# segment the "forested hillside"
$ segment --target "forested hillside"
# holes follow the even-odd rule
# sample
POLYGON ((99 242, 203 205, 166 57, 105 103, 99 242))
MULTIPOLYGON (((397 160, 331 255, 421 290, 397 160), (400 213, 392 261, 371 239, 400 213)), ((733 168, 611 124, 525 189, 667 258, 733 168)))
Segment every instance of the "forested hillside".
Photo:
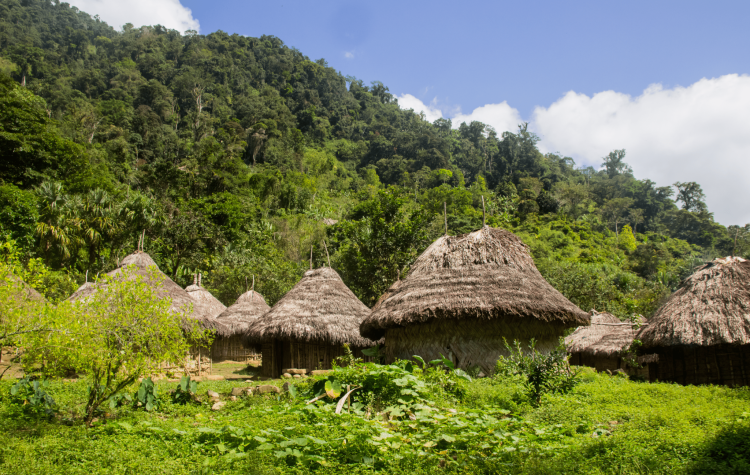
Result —
POLYGON ((481 227, 484 197, 487 223, 514 231, 531 247, 536 263, 548 280, 583 309, 609 310, 623 317, 634 312, 648 314, 698 262, 721 255, 750 253, 749 228, 715 223, 697 183, 678 183, 673 187, 657 187, 651 180, 635 178, 621 149, 603 157, 602 169, 580 168, 567 156, 539 153, 536 136, 522 124, 515 131, 496 131, 479 122, 456 125, 442 118, 431 124, 412 111, 401 110, 386 86, 346 76, 270 35, 254 38, 217 32, 205 36, 153 27, 115 29, 67 4, 40 0, 0 0, 0 228, 6 248, 21 251, 40 290, 53 298, 65 298, 87 277, 108 271, 133 250, 144 232, 146 249, 165 273, 184 286, 200 271, 206 286, 226 304, 231 304, 254 276, 257 288, 273 304, 311 265, 331 263, 357 295, 369 306, 434 238, 444 233, 444 203, 451 235, 481 227))

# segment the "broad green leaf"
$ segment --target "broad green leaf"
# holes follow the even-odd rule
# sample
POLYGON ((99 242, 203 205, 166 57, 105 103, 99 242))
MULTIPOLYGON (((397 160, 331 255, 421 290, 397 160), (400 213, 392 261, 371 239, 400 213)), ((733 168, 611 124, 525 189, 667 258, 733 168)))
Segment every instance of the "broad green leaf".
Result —
POLYGON ((325 383, 325 391, 327 395, 331 398, 338 398, 341 394, 341 387, 340 383, 336 380, 332 381, 328 380, 325 383))

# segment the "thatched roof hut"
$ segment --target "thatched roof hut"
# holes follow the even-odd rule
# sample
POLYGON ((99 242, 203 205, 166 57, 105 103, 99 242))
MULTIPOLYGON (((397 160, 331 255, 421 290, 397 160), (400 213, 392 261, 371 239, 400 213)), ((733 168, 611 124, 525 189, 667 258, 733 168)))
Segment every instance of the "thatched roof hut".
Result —
POLYGON ((240 295, 236 302, 219 315, 217 319, 227 327, 233 335, 246 335, 251 325, 269 311, 271 307, 269 307, 262 295, 254 290, 250 290, 240 295))
POLYGON ((486 372, 493 371, 498 355, 505 353, 503 339, 526 341, 535 338, 539 350, 554 347, 566 328, 589 324, 589 317, 550 285, 538 271, 526 245, 515 235, 505 230, 486 226, 469 234, 440 237, 415 261, 408 276, 394 284, 378 302, 360 328, 363 336, 374 339, 385 336, 387 361, 417 355, 430 359, 445 355, 464 368, 479 366, 486 372))
MULTIPOLYGON (((117 277, 127 266, 134 266, 136 274, 143 277, 146 282, 158 287, 159 291, 162 296, 171 298, 171 309, 176 312, 182 312, 186 310, 192 305, 192 311, 189 317, 200 322, 202 326, 219 334, 228 334, 226 327, 209 316, 209 311, 201 304, 193 301, 186 291, 159 270, 158 266, 148 254, 142 251, 136 251, 123 259, 117 268, 106 274, 111 277, 117 277), (157 271, 155 281, 151 281, 151 268, 157 271)), ((102 284, 85 283, 67 300, 74 301, 87 298, 95 292, 102 284)))
POLYGON ((215 318, 225 311, 227 307, 212 295, 209 291, 202 287, 200 273, 196 280, 194 277, 194 283, 191 285, 185 288, 185 290, 193 301, 202 307, 205 314, 211 318, 215 318))
POLYGON ((229 307, 217 317, 217 320, 226 326, 231 336, 218 338, 212 344, 212 358, 216 361, 226 360, 239 361, 246 361, 260 353, 260 347, 250 344, 247 340, 246 335, 250 326, 262 316, 270 310, 263 296, 254 290, 250 290, 241 295, 234 304, 229 307))
POLYGON ((36 290, 27 283, 17 276, 9 273, 4 280, 0 280, 0 285, 5 285, 9 280, 12 286, 16 286, 20 292, 18 296, 21 300, 29 302, 46 303, 46 299, 36 290))
POLYGON ((738 257, 728 257, 715 260, 702 266, 682 282, 680 286, 658 310, 636 337, 643 343, 643 353, 655 353, 659 355, 658 372, 651 378, 685 384, 720 384, 732 386, 750 385, 750 262, 738 257))
POLYGON ((251 325, 246 334, 251 342, 263 343, 263 371, 266 376, 277 377, 282 368, 328 369, 333 358, 343 354, 342 345, 347 344, 354 350, 373 346, 375 342, 361 336, 359 330, 361 323, 370 311, 343 282, 336 271, 327 267, 307 271, 298 283, 264 315, 251 325))
POLYGON ((623 359, 623 351, 631 346, 637 332, 636 326, 646 323, 646 319, 641 317, 635 322, 623 322, 612 314, 592 311, 591 324, 577 328, 572 334, 565 338, 566 347, 571 356, 571 364, 594 367, 598 372, 607 370, 614 371, 618 369, 629 371, 627 364, 623 359))

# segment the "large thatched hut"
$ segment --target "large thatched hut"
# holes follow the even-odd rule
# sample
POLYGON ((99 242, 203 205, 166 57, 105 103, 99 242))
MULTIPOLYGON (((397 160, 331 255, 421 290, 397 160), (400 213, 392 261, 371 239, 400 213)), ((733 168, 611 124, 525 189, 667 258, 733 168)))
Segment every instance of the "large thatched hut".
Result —
POLYGON ((206 316, 213 318, 218 317, 221 313, 225 311, 227 307, 210 293, 209 291, 202 287, 200 274, 199 273, 196 280, 195 275, 193 284, 185 288, 185 290, 193 301, 201 307, 206 316))
POLYGON ((612 314, 592 311, 591 325, 579 327, 565 339, 567 350, 570 354, 570 364, 593 367, 598 371, 611 371, 622 370, 632 375, 639 374, 638 368, 631 367, 623 351, 630 348, 637 332, 637 327, 647 322, 640 316, 636 322, 623 322, 612 314))
POLYGON ((236 302, 220 314, 217 318, 228 330, 229 336, 216 338, 212 346, 212 357, 214 362, 228 360, 244 362, 257 357, 260 353, 260 347, 249 342, 246 336, 251 325, 270 310, 263 296, 254 290, 250 290, 239 297, 236 302))
POLYGON ((750 262, 738 257, 725 257, 703 265, 681 283, 679 287, 649 321, 649 325, 641 329, 637 336, 642 343, 643 353, 658 353, 658 363, 649 375, 651 380, 668 381, 684 384, 718 384, 730 386, 750 386, 750 262))
POLYGON ((262 345, 262 375, 268 377, 279 377, 283 368, 316 369, 330 369, 333 359, 344 354, 343 344, 348 344, 356 357, 361 355, 361 349, 374 346, 375 342, 362 337, 359 332, 360 324, 370 311, 343 282, 336 271, 327 267, 307 271, 294 288, 290 291, 248 329, 248 340, 262 345))
POLYGON ((371 314, 361 325, 361 335, 371 339, 385 338, 386 361, 411 358, 414 354, 427 359, 439 358, 441 354, 453 360, 457 367, 468 368, 479 366, 486 374, 491 373, 499 356, 506 353, 503 338, 510 342, 519 339, 525 346, 532 337, 537 341, 537 349, 544 351, 556 346, 565 329, 589 323, 589 316, 569 301, 546 281, 535 266, 528 249, 515 235, 505 230, 486 226, 479 230, 465 235, 440 237, 414 263, 408 276, 396 282, 376 304, 371 314))
MULTIPOLYGON (((186 291, 159 270, 158 266, 148 254, 142 251, 136 251, 123 259, 115 270, 106 274, 114 278, 121 274, 124 268, 133 266, 136 274, 140 276, 149 284, 157 287, 161 295, 171 299, 171 311, 182 313, 192 306, 192 310, 188 317, 193 320, 197 320, 202 327, 212 331, 215 335, 222 336, 228 335, 228 329, 209 314, 210 310, 200 303, 193 300, 186 291), (152 280, 152 270, 155 271, 154 278, 152 280)), ((191 350, 185 363, 188 369, 200 372, 210 368, 211 363, 208 350, 196 347, 191 350)), ((96 284, 86 283, 77 290, 68 300, 73 301, 85 299, 94 293, 102 284, 96 284)))

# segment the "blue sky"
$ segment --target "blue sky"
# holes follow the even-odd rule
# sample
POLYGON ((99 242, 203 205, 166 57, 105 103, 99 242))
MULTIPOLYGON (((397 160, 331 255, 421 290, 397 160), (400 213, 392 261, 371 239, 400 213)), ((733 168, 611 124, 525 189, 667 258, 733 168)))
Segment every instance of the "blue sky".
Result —
POLYGON ((462 121, 480 120, 500 131, 514 131, 522 121, 541 137, 540 149, 573 157, 579 165, 599 165, 608 151, 624 148, 637 178, 649 178, 664 187, 678 181, 697 181, 703 186, 709 207, 722 224, 746 224, 750 218, 750 122, 750 80, 747 48, 750 43, 750 2, 640 1, 469 1, 459 2, 413 0, 366 2, 282 0, 273 2, 238 0, 69 0, 71 4, 118 27, 129 21, 137 26, 159 23, 178 30, 197 29, 204 35, 217 30, 249 36, 274 35, 313 59, 325 58, 335 69, 366 82, 381 80, 399 100, 401 107, 423 112, 429 121, 441 117, 452 118, 456 127, 462 121))
POLYGON ((649 84, 660 83, 667 87, 692 84, 702 78, 747 72, 750 2, 675 2, 539 1, 523 2, 437 1, 421 2, 410 0, 370 2, 281 0, 276 2, 237 0, 186 0, 181 3, 191 9, 203 33, 219 30, 250 36, 275 35, 313 59, 325 58, 332 67, 366 81, 381 80, 397 95, 408 93, 428 103, 434 98, 448 111, 458 107, 465 112, 485 104, 507 101, 524 116, 530 115, 536 105, 549 105, 571 89, 589 95, 609 89, 633 95, 641 93, 649 84))

